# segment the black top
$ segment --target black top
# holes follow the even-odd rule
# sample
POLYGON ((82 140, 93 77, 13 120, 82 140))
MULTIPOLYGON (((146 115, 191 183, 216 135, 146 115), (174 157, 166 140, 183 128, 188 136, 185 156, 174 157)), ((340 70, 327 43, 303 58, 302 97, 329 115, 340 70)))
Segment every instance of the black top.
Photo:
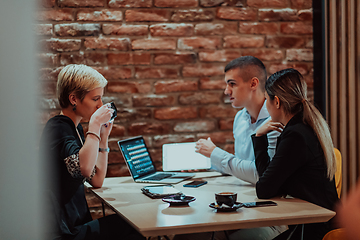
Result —
MULTIPOLYGON (((51 211, 53 211, 52 221, 55 221, 56 232, 55 236, 60 237, 73 236, 77 234, 82 225, 92 220, 84 193, 84 177, 73 177, 69 172, 64 161, 68 157, 72 155, 77 156, 82 146, 73 121, 69 118, 60 114, 50 119, 47 123, 43 131, 41 142, 41 149, 47 153, 45 160, 47 161, 47 166, 51 167, 52 171, 49 170, 51 182, 47 191, 50 202, 51 211)), ((77 128, 83 142, 85 141, 82 126, 79 124, 77 128)))
POLYGON ((255 158, 256 167, 259 174, 259 180, 256 184, 256 191, 258 198, 271 198, 276 196, 289 194, 294 197, 302 199, 331 210, 335 210, 335 205, 338 200, 334 178, 331 182, 327 176, 327 169, 324 154, 319 141, 313 129, 308 125, 303 123, 302 113, 296 115, 290 120, 277 140, 276 152, 271 162, 267 152, 268 143, 266 135, 258 137, 252 136, 255 158))

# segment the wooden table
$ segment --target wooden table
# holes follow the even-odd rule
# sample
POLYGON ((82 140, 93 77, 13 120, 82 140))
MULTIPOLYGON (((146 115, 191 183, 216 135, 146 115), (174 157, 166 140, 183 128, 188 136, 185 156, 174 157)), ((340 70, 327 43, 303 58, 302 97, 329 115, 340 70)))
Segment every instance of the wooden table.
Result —
POLYGON ((152 199, 141 193, 141 188, 152 184, 148 184, 134 183, 131 177, 106 178, 102 188, 96 189, 91 189, 103 202, 126 220, 145 237, 186 233, 207 232, 236 229, 262 227, 267 226, 286 225, 321 222, 326 222, 334 216, 335 212, 323 208, 308 202, 299 199, 289 198, 272 198, 279 206, 274 206, 255 208, 240 208, 234 212, 218 212, 214 209, 209 207, 209 204, 215 201, 214 193, 222 191, 236 191, 238 194, 238 202, 244 202, 259 201, 256 196, 255 190, 254 186, 244 182, 232 176, 222 176, 218 173, 212 172, 208 173, 197 173, 195 178, 202 178, 207 180, 209 183, 198 188, 184 188, 183 184, 191 181, 185 181, 175 185, 175 188, 181 190, 184 194, 196 197, 196 200, 192 202, 187 206, 169 207, 169 204, 164 202, 160 199, 152 199))

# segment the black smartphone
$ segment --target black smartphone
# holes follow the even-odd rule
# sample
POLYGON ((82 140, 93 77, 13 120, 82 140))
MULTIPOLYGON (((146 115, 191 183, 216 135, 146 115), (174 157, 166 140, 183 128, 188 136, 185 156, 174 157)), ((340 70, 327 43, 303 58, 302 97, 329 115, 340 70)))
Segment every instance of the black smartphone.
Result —
POLYGON ((193 181, 189 183, 182 185, 185 187, 197 187, 207 184, 207 181, 203 180, 196 180, 194 181, 193 181))
POLYGON ((114 111, 110 120, 110 121, 117 117, 117 109, 114 103, 115 102, 111 102, 110 104, 112 109, 114 109, 114 111))
POLYGON ((275 206, 278 204, 272 201, 262 201, 260 202, 251 202, 243 203, 243 206, 249 208, 255 207, 270 206, 275 206))

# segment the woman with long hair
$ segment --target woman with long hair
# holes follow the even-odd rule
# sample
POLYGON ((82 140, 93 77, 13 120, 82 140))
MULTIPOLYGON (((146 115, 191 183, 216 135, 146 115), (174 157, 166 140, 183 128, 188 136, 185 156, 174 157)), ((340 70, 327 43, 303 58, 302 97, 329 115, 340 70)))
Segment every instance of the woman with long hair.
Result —
MULTIPOLYGON (((272 120, 264 124, 252 137, 256 165, 260 180, 256 184, 256 191, 258 198, 270 198, 281 195, 288 195, 305 200, 331 210, 335 210, 335 205, 338 200, 334 178, 336 167, 336 163, 333 144, 327 123, 315 106, 307 98, 307 86, 301 74, 297 70, 289 68, 275 73, 268 78, 265 85, 266 105, 272 120), (267 133, 274 130, 281 132, 278 140, 275 154, 271 161, 267 152, 267 133)), ((321 239, 332 227, 331 221, 326 223, 305 224, 304 231, 304 239, 321 239)), ((293 231, 292 240, 301 234, 301 228, 297 229, 293 226, 289 226, 289 230, 282 234, 277 239, 281 239, 293 231)))

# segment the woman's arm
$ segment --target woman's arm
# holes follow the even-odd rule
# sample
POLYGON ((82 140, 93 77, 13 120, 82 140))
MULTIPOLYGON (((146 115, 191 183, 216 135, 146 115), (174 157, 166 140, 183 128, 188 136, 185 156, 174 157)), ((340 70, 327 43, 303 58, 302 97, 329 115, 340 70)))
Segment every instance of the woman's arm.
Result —
MULTIPOLYGON (((255 160, 258 166, 267 164, 264 171, 263 168, 259 168, 259 171, 263 171, 261 176, 259 172, 259 180, 256 185, 256 190, 258 198, 271 198, 276 196, 280 194, 280 190, 283 186, 289 177, 303 165, 306 158, 306 142, 302 135, 293 131, 289 130, 281 135, 276 152, 272 160, 268 162, 264 154, 258 155, 255 160)), ((254 148, 256 152, 259 147, 256 141, 254 141, 254 148)))

